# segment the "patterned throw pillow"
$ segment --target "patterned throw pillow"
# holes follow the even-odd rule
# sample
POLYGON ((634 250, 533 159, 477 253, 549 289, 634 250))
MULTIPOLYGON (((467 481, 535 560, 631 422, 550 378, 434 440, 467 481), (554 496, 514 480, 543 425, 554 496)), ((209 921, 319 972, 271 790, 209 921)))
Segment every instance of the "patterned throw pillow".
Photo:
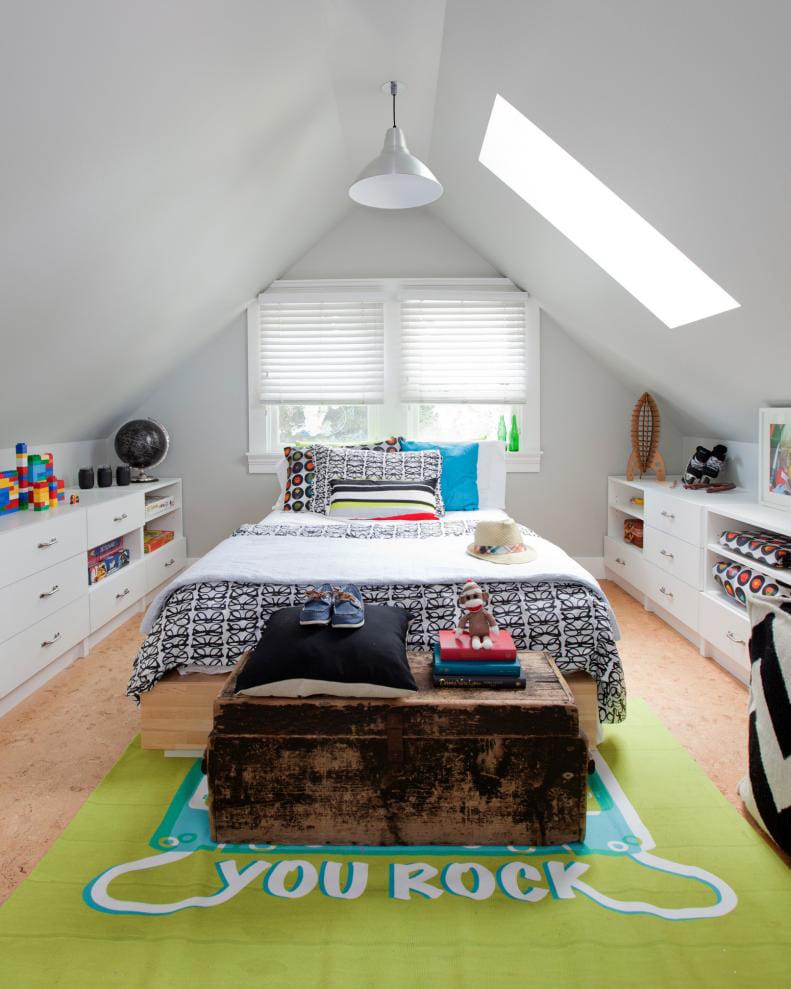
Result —
POLYGON ((284 447, 284 455, 287 465, 287 473, 283 495, 283 511, 310 511, 314 488, 315 474, 314 448, 284 447))
POLYGON ((720 536, 719 543, 734 552, 774 568, 782 569, 791 568, 791 540, 784 539, 772 533, 761 531, 748 531, 742 532, 725 530, 720 536))
POLYGON ((747 594, 762 595, 768 597, 775 597, 779 595, 787 595, 789 589, 784 585, 772 581, 764 575, 741 564, 727 561, 720 561, 713 566, 712 571, 715 580, 720 583, 726 593, 742 606, 747 607, 747 594))
POLYGON ((437 480, 433 478, 420 481, 398 481, 365 479, 357 480, 343 480, 332 478, 330 482, 330 496, 327 513, 329 517, 362 520, 435 521, 439 518, 435 512, 437 480))
POLYGON ((749 772, 739 785, 739 792, 748 811, 786 853, 791 854, 791 719, 789 715, 789 698, 791 694, 791 603, 750 598, 749 613, 752 627, 750 647, 751 670, 749 712, 749 772))
MULTIPOLYGON (((315 475, 315 466, 314 447, 289 446, 284 448, 284 455, 287 466, 282 498, 282 510, 295 512, 312 510, 311 504, 313 495, 315 475)), ((371 444, 360 444, 351 448, 390 452, 400 452, 400 442, 398 437, 389 437, 382 441, 371 444)))
POLYGON ((315 446, 315 474, 312 511, 326 515, 330 497, 330 479, 346 480, 359 479, 407 481, 422 481, 426 479, 436 479, 436 512, 439 517, 445 513, 441 492, 442 457, 438 450, 386 453, 381 451, 352 448, 333 448, 315 446))

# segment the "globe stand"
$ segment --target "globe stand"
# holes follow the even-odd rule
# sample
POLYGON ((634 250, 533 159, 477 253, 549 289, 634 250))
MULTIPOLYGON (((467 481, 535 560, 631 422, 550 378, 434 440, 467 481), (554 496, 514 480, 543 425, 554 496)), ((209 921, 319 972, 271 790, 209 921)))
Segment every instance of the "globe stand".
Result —
POLYGON ((159 478, 148 475, 143 469, 131 467, 130 470, 130 483, 147 483, 159 481, 159 478))

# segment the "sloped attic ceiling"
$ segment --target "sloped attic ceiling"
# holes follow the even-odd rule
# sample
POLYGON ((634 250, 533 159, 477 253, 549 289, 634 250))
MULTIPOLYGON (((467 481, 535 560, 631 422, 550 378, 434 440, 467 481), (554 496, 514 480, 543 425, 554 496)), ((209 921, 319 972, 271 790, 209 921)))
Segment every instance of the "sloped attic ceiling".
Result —
POLYGON ((102 437, 126 410, 131 410, 161 375, 228 322, 253 295, 288 268, 346 212, 348 183, 383 138, 388 108, 378 86, 389 77, 410 79, 400 110, 416 153, 427 157, 445 2, 358 0, 140 0, 132 4, 111 0, 35 0, 5 7, 0 35, 0 244, 3 261, 0 267, 0 448, 23 437, 35 443, 102 437))
POLYGON ((442 218, 501 271, 533 292, 567 330, 639 391, 647 387, 663 398, 687 433, 756 441, 758 406, 791 401, 791 180, 791 129, 789 125, 791 5, 784 0, 748 4, 740 0, 519 0, 478 3, 473 0, 451 0, 447 6, 430 164, 447 189, 435 207, 442 218), (498 92, 608 185, 741 303, 740 309, 674 330, 668 329, 477 161, 493 100, 498 92))
POLYGON ((0 244, 4 261, 0 268, 0 448, 22 437, 39 442, 101 437, 190 351, 224 328, 250 297, 282 273, 348 212, 347 185, 379 148, 388 113, 378 86, 389 77, 408 81, 398 110, 412 149, 435 169, 447 191, 432 210, 498 269, 535 294, 558 322, 637 391, 650 387, 686 431, 753 440, 758 405, 791 400, 789 243, 791 134, 785 122, 791 70, 785 56, 791 8, 784 0, 749 5, 740 0, 447 0, 143 0, 133 5, 114 0, 35 0, 7 8, 0 34, 0 244), (742 309, 670 331, 477 162, 493 97, 499 92, 583 163, 741 302, 742 309))

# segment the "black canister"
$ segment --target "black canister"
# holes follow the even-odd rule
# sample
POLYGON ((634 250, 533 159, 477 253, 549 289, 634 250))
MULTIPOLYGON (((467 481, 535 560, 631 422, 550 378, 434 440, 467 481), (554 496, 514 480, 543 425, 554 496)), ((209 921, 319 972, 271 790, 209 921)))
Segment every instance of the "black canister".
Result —
POLYGON ((126 465, 120 465, 116 467, 116 484, 119 486, 126 486, 130 484, 131 472, 130 467, 126 465))
POLYGON ((108 465, 102 465, 97 468, 97 480, 99 488, 103 488, 112 486, 113 477, 112 468, 108 465))
POLYGON ((84 467, 79 469, 78 476, 79 489, 90 489, 94 487, 95 481, 94 471, 93 467, 84 467))

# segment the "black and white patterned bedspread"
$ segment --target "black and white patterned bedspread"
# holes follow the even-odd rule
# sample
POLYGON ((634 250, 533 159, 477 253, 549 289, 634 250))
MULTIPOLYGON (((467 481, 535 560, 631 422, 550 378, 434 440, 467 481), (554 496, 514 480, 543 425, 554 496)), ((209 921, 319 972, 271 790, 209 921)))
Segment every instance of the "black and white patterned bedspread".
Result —
MULTIPOLYGON (((209 581, 185 585, 173 591, 138 653, 127 691, 133 698, 150 689, 168 671, 187 664, 216 668, 230 665, 258 641, 268 617, 277 609, 301 603, 305 584, 253 584, 228 581, 209 581)), ((613 724, 625 719, 626 705, 624 679, 607 604, 592 588, 578 581, 543 582, 479 581, 491 595, 490 605, 499 626, 510 631, 518 648, 550 652, 562 671, 587 671, 597 682, 600 721, 613 724)), ((410 650, 429 651, 440 630, 455 627, 458 615, 457 599, 461 585, 445 583, 433 584, 363 585, 359 585, 365 602, 408 608, 414 616, 409 628, 407 644, 410 650)), ((396 523, 319 523, 315 525, 263 524, 241 526, 233 536, 272 538, 294 536, 342 538, 425 538, 442 535, 459 535, 474 532, 474 522, 452 520, 403 526, 396 523)))

